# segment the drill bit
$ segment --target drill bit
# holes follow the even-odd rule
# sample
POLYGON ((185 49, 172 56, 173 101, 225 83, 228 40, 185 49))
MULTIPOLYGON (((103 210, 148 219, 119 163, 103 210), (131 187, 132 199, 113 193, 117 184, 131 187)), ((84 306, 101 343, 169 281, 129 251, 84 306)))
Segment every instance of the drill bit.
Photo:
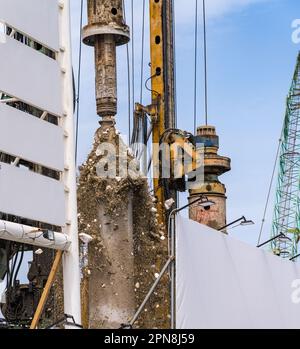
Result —
POLYGON ((124 23, 123 4, 122 0, 88 0, 88 25, 83 28, 83 42, 88 45, 94 46, 95 52, 95 81, 96 95, 97 113, 102 119, 101 124, 107 126, 111 126, 115 124, 115 116, 117 113, 117 80, 116 57, 116 47, 128 43, 129 39, 129 27, 124 23))

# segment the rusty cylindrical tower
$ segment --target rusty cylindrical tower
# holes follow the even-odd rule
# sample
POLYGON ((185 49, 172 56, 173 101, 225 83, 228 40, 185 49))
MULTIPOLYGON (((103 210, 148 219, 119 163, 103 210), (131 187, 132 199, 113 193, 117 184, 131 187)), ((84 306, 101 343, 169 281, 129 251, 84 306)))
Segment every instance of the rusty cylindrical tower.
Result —
POLYGON ((231 161, 229 158, 218 155, 219 143, 219 137, 217 136, 215 127, 211 126, 202 126, 197 129, 196 143, 204 147, 204 183, 198 183, 188 192, 190 193, 189 202, 192 202, 201 195, 205 195, 208 199, 214 202, 216 204, 207 209, 197 205, 191 205, 189 214, 191 219, 198 222, 209 226, 215 229, 219 229, 226 225, 226 190, 225 185, 220 182, 218 177, 231 169, 231 161))
POLYGON ((102 119, 101 124, 109 126, 114 125, 117 112, 117 89, 116 56, 116 46, 127 44, 130 38, 129 27, 125 24, 123 12, 123 0, 87 0, 88 10, 88 23, 83 29, 83 42, 90 46, 94 46, 95 50, 96 93, 97 113, 102 119))

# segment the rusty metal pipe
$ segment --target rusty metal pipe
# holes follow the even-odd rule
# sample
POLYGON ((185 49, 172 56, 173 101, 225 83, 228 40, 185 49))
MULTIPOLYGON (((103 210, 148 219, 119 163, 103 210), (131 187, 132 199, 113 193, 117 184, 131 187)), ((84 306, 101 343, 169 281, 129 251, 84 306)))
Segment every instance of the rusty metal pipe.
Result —
POLYGON ((88 23, 83 29, 83 42, 90 46, 94 46, 95 50, 95 69, 96 75, 95 79, 96 95, 97 113, 102 119, 102 123, 110 125, 115 124, 115 116, 117 113, 117 84, 116 61, 116 46, 122 45, 128 43, 130 35, 129 28, 124 22, 123 9, 123 4, 122 0, 88 0, 87 4, 88 14, 88 23))
POLYGON ((97 114, 103 118, 103 121, 108 120, 116 115, 117 111, 117 103, 116 58, 116 47, 113 34, 108 34, 106 35, 97 36, 95 40, 95 47, 96 91, 97 114))

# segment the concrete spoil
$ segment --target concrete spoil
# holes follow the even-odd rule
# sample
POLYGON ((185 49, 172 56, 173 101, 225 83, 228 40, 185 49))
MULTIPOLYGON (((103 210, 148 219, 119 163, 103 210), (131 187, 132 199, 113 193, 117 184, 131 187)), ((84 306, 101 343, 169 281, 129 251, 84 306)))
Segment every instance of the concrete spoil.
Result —
MULTIPOLYGON (((79 233, 89 234, 93 239, 88 246, 88 262, 83 266, 82 275, 82 305, 84 326, 88 328, 118 328, 123 323, 128 322, 144 298, 155 280, 155 274, 159 273, 167 259, 167 242, 164 231, 157 221, 153 198, 149 193, 147 179, 142 177, 137 170, 130 169, 133 176, 121 177, 120 165, 124 160, 123 156, 116 155, 116 165, 117 169, 115 178, 104 178, 97 176, 96 165, 103 160, 103 154, 98 152, 98 148, 101 143, 106 142, 126 151, 126 160, 130 162, 135 161, 114 128, 104 129, 99 128, 96 133, 93 148, 85 163, 81 166, 78 187, 79 233)), ((169 328, 169 284, 167 274, 150 300, 135 327, 142 328, 169 328)))

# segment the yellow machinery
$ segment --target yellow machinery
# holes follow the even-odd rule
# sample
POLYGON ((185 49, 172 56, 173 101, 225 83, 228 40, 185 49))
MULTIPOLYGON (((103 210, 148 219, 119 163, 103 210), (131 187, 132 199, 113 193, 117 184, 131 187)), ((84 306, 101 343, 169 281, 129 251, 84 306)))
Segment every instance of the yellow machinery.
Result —
MULTIPOLYGON (((167 154, 163 157, 162 153, 153 155, 153 166, 154 172, 159 174, 153 182, 155 196, 157 197, 159 218, 162 223, 166 224, 166 214, 164 204, 166 200, 173 198, 176 204, 176 191, 187 191, 186 183, 199 172, 201 166, 203 172, 202 183, 198 182, 194 186, 189 186, 190 192, 190 199, 204 195, 216 202, 215 209, 205 213, 203 223, 217 228, 226 222, 225 206, 226 198, 226 189, 217 177, 230 170, 230 159, 217 154, 219 147, 219 139, 213 126, 206 125, 197 129, 199 134, 195 135, 176 129, 174 74, 174 42, 173 23, 174 17, 173 0, 150 0, 150 24, 152 101, 151 111, 153 136, 152 141, 155 145, 167 144, 166 150, 167 154), (170 177, 164 180, 162 159, 171 158, 170 177), (182 158, 183 154, 191 160, 186 163, 182 158)), ((197 217, 199 212, 192 211, 192 218, 202 223, 197 217)), ((206 111, 206 122, 207 120, 207 109, 206 111)))
POLYGON ((166 214, 164 204, 166 200, 173 198, 176 205, 176 191, 186 191, 185 180, 185 175, 189 174, 197 169, 197 163, 199 163, 199 153, 195 145, 193 135, 183 131, 176 129, 175 100, 174 73, 174 42, 173 23, 174 17, 173 0, 150 0, 149 4, 150 12, 150 32, 151 54, 151 74, 152 106, 150 106, 152 119, 152 143, 156 146, 163 144, 170 145, 165 150, 170 154, 157 154, 154 150, 153 159, 153 172, 159 176, 154 175, 153 185, 154 193, 158 201, 157 206, 160 222, 166 224, 166 214), (164 178, 163 173, 163 163, 162 159, 170 159, 170 178, 164 178), (187 165, 183 162, 181 148, 184 152, 190 159, 187 165))

